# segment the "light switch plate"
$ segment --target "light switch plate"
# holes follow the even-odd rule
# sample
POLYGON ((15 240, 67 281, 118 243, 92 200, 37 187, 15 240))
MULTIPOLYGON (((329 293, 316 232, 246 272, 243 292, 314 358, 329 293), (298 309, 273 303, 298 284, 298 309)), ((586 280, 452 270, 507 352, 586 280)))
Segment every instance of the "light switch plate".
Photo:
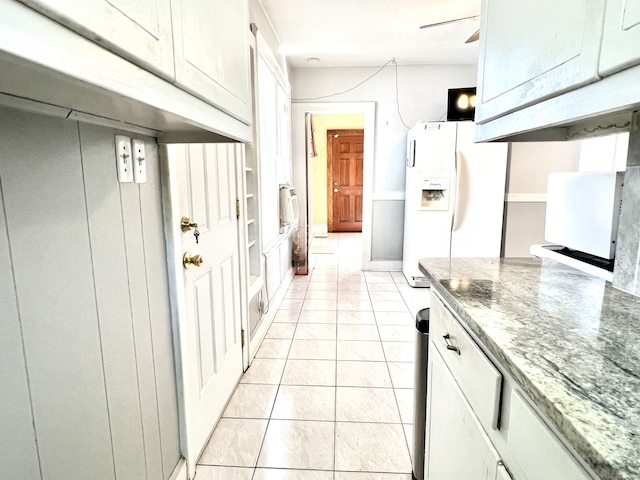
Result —
POLYGON ((147 176, 146 173, 146 164, 145 145, 143 140, 137 139, 132 139, 133 163, 133 174, 135 183, 146 183, 147 176))
POLYGON ((122 183, 126 183, 133 182, 133 165, 131 151, 131 143, 130 138, 122 135, 115 135, 115 142, 117 167, 118 181, 122 183))

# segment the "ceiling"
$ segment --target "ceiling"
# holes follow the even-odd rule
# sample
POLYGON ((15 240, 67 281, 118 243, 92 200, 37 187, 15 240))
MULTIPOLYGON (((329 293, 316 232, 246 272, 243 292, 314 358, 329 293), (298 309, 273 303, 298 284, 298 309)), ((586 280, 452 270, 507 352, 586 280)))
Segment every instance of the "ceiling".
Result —
POLYGON ((472 20, 421 30, 420 25, 480 14, 480 0, 261 0, 264 7, 279 37, 289 65, 294 68, 313 67, 381 66, 394 57, 400 65, 415 64, 476 64, 478 52, 478 42, 467 44, 463 43, 479 28, 479 20, 472 20))

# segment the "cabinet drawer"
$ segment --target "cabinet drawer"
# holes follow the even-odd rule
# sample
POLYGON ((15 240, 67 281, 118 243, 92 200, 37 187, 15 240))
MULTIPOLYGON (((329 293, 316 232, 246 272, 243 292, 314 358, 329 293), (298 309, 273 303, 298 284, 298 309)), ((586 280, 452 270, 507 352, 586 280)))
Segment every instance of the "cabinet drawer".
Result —
POLYGON ((532 409, 518 392, 514 390, 511 396, 511 405, 509 417, 508 445, 513 459, 525 474, 527 480, 548 480, 552 478, 557 478, 560 471, 562 480, 591 480, 591 476, 587 474, 555 435, 532 409))
POLYGON ((430 338, 431 342, 439 352, 452 373, 470 405, 481 423, 485 429, 493 428, 497 430, 502 382, 502 375, 480 349, 473 340, 439 301, 432 301, 431 307, 430 338))

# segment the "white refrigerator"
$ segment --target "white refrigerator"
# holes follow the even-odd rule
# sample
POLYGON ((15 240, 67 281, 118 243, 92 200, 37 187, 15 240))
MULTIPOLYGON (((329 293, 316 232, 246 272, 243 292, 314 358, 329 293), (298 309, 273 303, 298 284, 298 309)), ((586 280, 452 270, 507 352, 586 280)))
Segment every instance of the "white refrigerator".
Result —
POLYGON ((426 257, 499 257, 501 247, 508 144, 504 143, 475 144, 473 140, 474 122, 439 122, 419 123, 408 132, 403 253, 403 273, 410 285, 416 287, 429 287, 428 282, 418 267, 419 260, 426 257))

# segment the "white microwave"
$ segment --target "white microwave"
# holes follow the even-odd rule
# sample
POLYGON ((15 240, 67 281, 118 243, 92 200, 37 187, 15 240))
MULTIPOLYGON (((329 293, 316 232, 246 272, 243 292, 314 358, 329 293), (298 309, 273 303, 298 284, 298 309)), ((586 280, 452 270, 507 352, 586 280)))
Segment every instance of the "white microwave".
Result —
POLYGON ((280 207, 280 226, 298 226, 299 220, 299 214, 298 199, 295 188, 289 185, 280 185, 279 205, 280 207))
POLYGON ((561 173, 549 173, 548 182, 546 219, 545 228, 545 240, 575 250, 606 259, 613 259, 615 255, 624 176, 624 172, 597 172, 561 173))

